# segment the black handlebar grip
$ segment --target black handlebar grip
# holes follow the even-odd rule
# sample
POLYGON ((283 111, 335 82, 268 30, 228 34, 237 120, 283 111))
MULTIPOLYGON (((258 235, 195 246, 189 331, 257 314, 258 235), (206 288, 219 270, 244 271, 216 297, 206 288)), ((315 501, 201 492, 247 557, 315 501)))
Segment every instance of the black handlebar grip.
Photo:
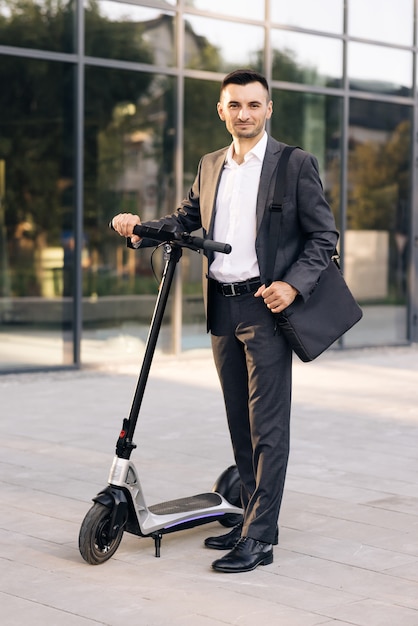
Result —
POLYGON ((147 238, 162 242, 166 242, 176 240, 177 236, 175 229, 171 229, 165 225, 159 227, 155 227, 143 224, 138 224, 134 226, 133 231, 134 234, 142 238, 147 238))
POLYGON ((190 237, 192 245, 205 250, 227 254, 231 252, 232 248, 230 244, 224 243, 219 242, 199 237, 192 236, 190 237))

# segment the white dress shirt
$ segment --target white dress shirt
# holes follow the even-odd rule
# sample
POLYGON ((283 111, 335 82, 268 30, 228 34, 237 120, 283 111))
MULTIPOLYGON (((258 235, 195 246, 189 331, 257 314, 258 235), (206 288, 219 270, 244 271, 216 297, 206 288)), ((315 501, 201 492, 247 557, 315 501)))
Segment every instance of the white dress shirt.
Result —
POLYGON ((230 244, 232 248, 231 254, 215 253, 210 268, 210 277, 223 283, 239 282, 259 276, 259 269, 255 249, 256 227, 256 205, 261 171, 267 144, 267 132, 245 156, 243 163, 239 165, 233 158, 233 143, 228 150, 216 200, 216 211, 214 227, 214 240, 230 244))

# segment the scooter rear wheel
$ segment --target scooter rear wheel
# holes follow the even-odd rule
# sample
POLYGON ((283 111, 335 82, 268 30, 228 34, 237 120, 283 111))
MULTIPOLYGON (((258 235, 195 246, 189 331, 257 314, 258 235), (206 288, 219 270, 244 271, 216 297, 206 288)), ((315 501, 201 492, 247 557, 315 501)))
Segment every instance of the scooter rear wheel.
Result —
MULTIPOLYGON (((241 499, 240 495, 241 487, 241 483, 237 467, 234 465, 227 468, 218 478, 212 490, 219 493, 234 506, 241 507, 241 499)), ((220 524, 225 527, 233 527, 242 521, 243 517, 241 514, 235 514, 231 513, 223 516, 218 520, 220 524)))
POLYGON ((87 513, 80 528, 79 539, 79 548, 81 555, 87 563, 94 565, 100 564, 111 558, 118 548, 122 538, 124 530, 123 527, 119 529, 115 537, 111 538, 111 528, 112 510, 102 504, 96 502, 87 513))

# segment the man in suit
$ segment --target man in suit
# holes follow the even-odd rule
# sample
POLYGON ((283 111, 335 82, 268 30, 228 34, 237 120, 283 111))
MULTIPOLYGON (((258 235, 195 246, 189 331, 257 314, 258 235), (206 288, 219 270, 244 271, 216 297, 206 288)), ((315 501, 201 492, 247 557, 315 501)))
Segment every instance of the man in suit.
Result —
MULTIPOLYGON (((206 311, 214 358, 222 387, 233 450, 241 481, 241 496, 244 513, 243 522, 226 534, 205 539, 206 548, 230 551, 212 564, 213 570, 230 573, 249 571, 273 561, 273 545, 278 543, 278 518, 282 499, 289 452, 289 431, 291 396, 291 350, 286 340, 276 328, 274 316, 292 303, 296 297, 307 299, 321 272, 327 266, 336 246, 338 235, 330 208, 325 199, 316 160, 312 155, 300 149, 293 151, 288 164, 285 196, 272 285, 266 287, 266 261, 269 232, 269 208, 272 203, 277 165, 285 145, 268 136, 265 130, 266 120, 271 117, 273 107, 266 78, 251 70, 236 70, 226 76, 222 83, 217 110, 232 138, 232 145, 202 157, 193 186, 175 213, 156 221, 187 232, 202 228, 204 237, 231 244, 232 254, 208 253, 204 270, 206 311)), ((113 227, 135 247, 147 243, 133 234, 133 226, 140 223, 140 217, 129 214, 121 214, 113 218, 113 227)))

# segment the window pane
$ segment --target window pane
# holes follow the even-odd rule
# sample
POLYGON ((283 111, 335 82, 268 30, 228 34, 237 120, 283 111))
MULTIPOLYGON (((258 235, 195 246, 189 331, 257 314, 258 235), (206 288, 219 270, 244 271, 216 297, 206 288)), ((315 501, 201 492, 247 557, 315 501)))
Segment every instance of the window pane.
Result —
POLYGON ((284 1, 270 0, 270 9, 272 22, 326 32, 335 33, 342 33, 343 29, 344 4, 343 0, 309 0, 288 0, 284 1))
POLYGON ((68 364, 72 362, 72 315, 74 262, 73 191, 74 186, 73 101, 74 88, 72 67, 66 64, 4 56, 0 65, 0 248, 0 339, 2 346, 0 353, 0 369, 5 369, 68 364))
POLYGON ((395 343, 406 339, 406 329, 407 259, 410 236, 409 232, 411 197, 411 168, 410 145, 412 110, 408 107, 386 103, 352 99, 350 103, 349 151, 347 225, 345 240, 345 275, 355 294, 363 304, 364 318, 357 328, 352 330, 347 337, 349 345, 373 345, 395 343))
MULTIPOLYGON (((111 217, 120 212, 129 212, 140 215, 144 221, 172 212, 175 207, 174 178, 174 147, 176 130, 174 104, 175 82, 173 78, 159 75, 93 67, 88 67, 86 71, 85 164, 84 200, 85 214, 84 230, 86 243, 83 285, 83 313, 84 325, 82 347, 82 362, 100 361, 100 354, 118 337, 123 351, 145 340, 159 282, 154 278, 150 262, 151 249, 137 251, 127 249, 124 241, 107 227, 111 217)), ((162 261, 161 254, 154 256, 155 272, 160 276, 162 261)))
POLYGON ((348 7, 348 32, 350 36, 358 37, 407 46, 413 45, 414 5, 414 0, 366 0, 350 0, 348 7))
POLYGON ((333 210, 338 226, 340 225, 340 169, 341 165, 340 146, 342 115, 342 100, 336 97, 305 93, 299 93, 273 89, 273 114, 271 122, 272 135, 277 139, 291 145, 296 145, 314 154, 318 161, 321 177, 327 198, 333 210))
POLYGON ((0 4, 0 45, 16 46, 25 48, 64 52, 74 52, 74 14, 73 10, 74 4, 71 0, 2 0, 0 4))
MULTIPOLYGON (((216 105, 219 99, 220 81, 208 81, 192 79, 185 79, 184 110, 184 156, 183 195, 187 192, 196 175, 198 163, 203 154, 219 149, 230 144, 232 140, 223 123, 219 118, 216 109, 216 105)), ((183 328, 183 341, 185 345, 196 347, 210 347, 210 338, 206 331, 206 326, 202 293, 201 266, 200 255, 184 250, 182 264, 182 273, 184 289, 183 304, 183 319, 187 321, 183 328)))
POLYGON ((223 0, 185 0, 185 6, 207 11, 249 19, 264 20, 264 2, 254 2, 254 0, 228 0, 228 3, 223 0))
POLYGON ((264 44, 264 29, 260 27, 235 23, 188 15, 185 21, 185 67, 196 69, 228 72, 239 67, 249 67, 262 71, 264 44))
POLYGON ((219 99, 220 81, 207 81, 191 79, 185 79, 184 110, 184 170, 185 192, 193 181, 195 176, 198 163, 203 154, 216 150, 230 144, 232 140, 230 135, 217 114, 216 105, 219 99))
POLYGON ((339 87, 342 82, 342 56, 343 50, 341 41, 329 38, 280 30, 272 30, 273 61, 273 79, 282 81, 286 81, 317 85, 339 87))
POLYGON ((141 7, 133 4, 126 4, 103 0, 96 2, 87 2, 85 12, 85 50, 87 55, 108 58, 166 66, 173 66, 175 62, 174 31, 174 15, 169 13, 162 13, 158 10, 141 7))
POLYGON ((350 42, 348 46, 348 70, 350 85, 352 89, 376 92, 394 95, 410 96, 412 92, 413 64, 413 56, 410 52, 377 46, 350 42))

